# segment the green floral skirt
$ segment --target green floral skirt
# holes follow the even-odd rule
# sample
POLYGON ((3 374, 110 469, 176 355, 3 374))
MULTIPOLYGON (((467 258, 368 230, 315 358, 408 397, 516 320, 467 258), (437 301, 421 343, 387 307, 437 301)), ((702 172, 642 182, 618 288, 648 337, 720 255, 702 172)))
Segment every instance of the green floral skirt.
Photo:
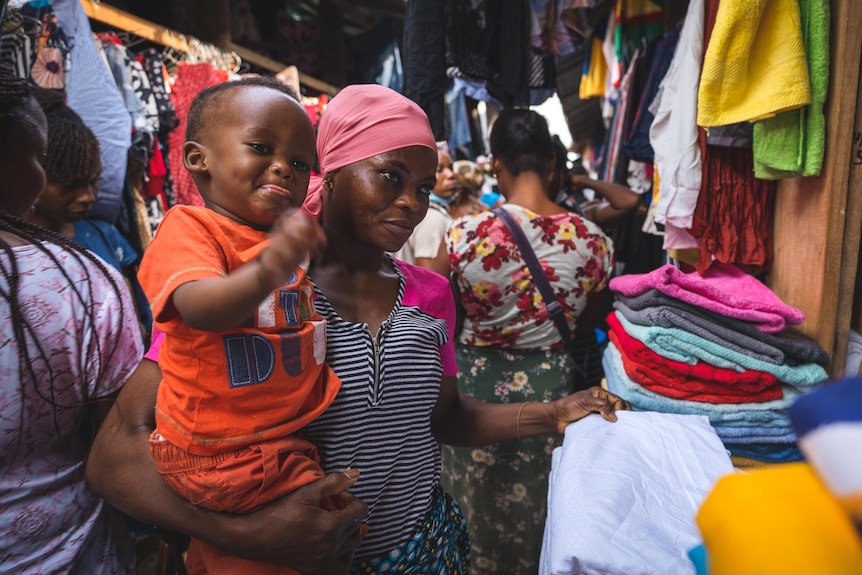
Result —
MULTIPOLYGON (((443 462, 441 484, 457 501, 465 515, 471 544, 471 575, 494 573, 510 575, 537 575, 546 513, 548 477, 553 449, 561 443, 562 436, 552 435, 513 441, 480 448, 442 447, 443 462)), ((459 390, 468 395, 492 403, 546 402, 555 400, 572 392, 574 376, 571 357, 564 351, 544 351, 498 350, 458 346, 459 390)))

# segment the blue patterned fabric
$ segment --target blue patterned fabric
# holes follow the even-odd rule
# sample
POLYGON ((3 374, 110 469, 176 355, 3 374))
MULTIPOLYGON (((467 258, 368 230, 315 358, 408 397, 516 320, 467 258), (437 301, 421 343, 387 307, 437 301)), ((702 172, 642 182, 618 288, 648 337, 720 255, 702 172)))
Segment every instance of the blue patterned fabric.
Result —
POLYGON ((350 575, 401 573, 436 575, 440 574, 455 575, 466 574, 470 562, 469 539, 466 530, 463 516, 455 500, 446 493, 438 486, 435 490, 431 509, 412 538, 405 544, 378 557, 354 563, 350 575))

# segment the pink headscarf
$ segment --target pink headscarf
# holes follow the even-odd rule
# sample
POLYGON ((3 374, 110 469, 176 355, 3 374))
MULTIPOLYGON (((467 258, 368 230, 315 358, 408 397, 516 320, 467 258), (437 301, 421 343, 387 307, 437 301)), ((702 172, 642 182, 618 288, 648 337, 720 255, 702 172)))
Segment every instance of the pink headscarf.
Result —
MULTIPOLYGON (((370 157, 404 147, 419 145, 437 151, 436 143, 425 112, 414 102, 390 88, 375 84, 349 85, 333 98, 323 113, 318 127, 317 148, 319 163, 324 174, 328 172, 370 157)), ((303 207, 315 217, 319 216, 321 204, 322 177, 311 178, 307 197, 303 207)))

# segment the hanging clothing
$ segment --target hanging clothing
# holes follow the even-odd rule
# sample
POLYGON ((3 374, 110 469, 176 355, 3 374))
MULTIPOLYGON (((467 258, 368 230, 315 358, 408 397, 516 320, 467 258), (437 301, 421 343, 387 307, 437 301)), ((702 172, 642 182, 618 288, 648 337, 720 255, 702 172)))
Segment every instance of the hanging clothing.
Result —
POLYGON ((132 120, 132 140, 129 152, 130 158, 140 165, 146 165, 150 156, 155 135, 158 130, 156 105, 149 86, 149 82, 142 68, 125 46, 121 44, 119 38, 112 34, 98 34, 102 48, 117 86, 132 120))
POLYGON ((210 86, 218 84, 222 81, 211 64, 206 62, 191 64, 180 62, 177 66, 177 77, 172 88, 170 96, 179 120, 176 129, 171 132, 169 138, 169 161, 170 171, 174 179, 174 190, 178 204, 203 206, 203 200, 191 176, 184 168, 182 158, 182 146, 185 140, 186 123, 189 110, 192 102, 199 92, 210 86))
POLYGON ((665 76, 672 60, 679 37, 679 28, 674 28, 657 44, 646 82, 631 130, 631 134, 628 140, 622 147, 622 151, 633 160, 652 163, 654 159, 654 152, 649 140, 649 130, 654 118, 652 105, 661 82, 665 76))
POLYGON ((797 110, 787 111, 754 124, 754 168, 756 178, 775 179, 819 175, 824 155, 826 129, 824 107, 828 89, 829 75, 829 28, 830 10, 828 0, 800 0, 801 23, 809 73, 812 103, 797 110))
POLYGON ((79 0, 53 0, 52 4, 60 24, 70 39, 70 65, 66 85, 66 104, 76 112, 93 132, 99 141, 103 169, 99 181, 99 193, 90 215, 114 223, 120 211, 126 174, 128 151, 131 145, 132 121, 109 70, 105 67, 94 42, 89 20, 79 0))
POLYGON ((723 0, 719 5, 715 25, 704 56, 697 101, 697 125, 708 127, 769 118, 780 112, 797 108, 811 103, 811 91, 802 35, 798 0, 723 0))
MULTIPOLYGON (((654 120, 650 129, 650 141, 654 150, 656 168, 659 184, 655 190, 659 197, 655 210, 655 222, 662 224, 670 224, 687 230, 691 225, 692 217, 701 185, 701 158, 696 121, 698 79, 700 75, 704 33, 704 0, 692 0, 688 9, 677 47, 667 73, 660 85, 654 120)), ((666 240, 665 249, 683 246, 670 245, 666 240)))
POLYGON ((775 181, 755 179, 752 152, 746 149, 706 146, 705 161, 703 168, 703 189, 698 198, 691 225, 691 233, 698 237, 699 257, 697 268, 701 274, 716 262, 728 263, 768 271, 771 267, 773 256, 773 216, 777 185, 775 181))
POLYGON ((404 22, 404 49, 403 53, 404 69, 404 95, 418 104, 427 114, 435 139, 439 141, 446 139, 443 98, 447 87, 446 76, 444 9, 442 3, 435 0, 414 0, 407 4, 404 22))
POLYGON ((607 68, 605 60, 602 53, 602 40, 594 36, 590 41, 590 46, 587 57, 584 64, 584 70, 582 74, 579 89, 579 98, 582 100, 595 97, 601 97, 605 95, 605 91, 607 68))
POLYGON ((166 72, 163 61, 162 54, 157 50, 152 48, 144 51, 139 57, 150 82, 153 97, 156 103, 159 129, 157 137, 159 144, 153 152, 148 173, 151 182, 155 179, 158 183, 146 182, 145 191, 147 196, 152 197, 157 194, 161 195, 164 200, 161 212, 165 212, 176 203, 173 181, 173 177, 169 169, 169 155, 168 150, 169 134, 178 127, 179 121, 168 91, 166 80, 166 72), (160 160, 162 164, 153 164, 160 160))

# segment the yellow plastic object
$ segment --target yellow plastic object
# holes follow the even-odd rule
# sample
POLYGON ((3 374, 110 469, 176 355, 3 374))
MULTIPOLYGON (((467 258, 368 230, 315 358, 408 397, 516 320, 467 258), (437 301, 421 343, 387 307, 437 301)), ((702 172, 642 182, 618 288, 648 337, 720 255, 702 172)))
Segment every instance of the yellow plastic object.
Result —
POLYGON ((800 574, 857 575, 862 573, 862 540, 854 529, 850 519, 807 463, 789 463, 729 475, 720 479, 705 500, 695 518, 709 555, 709 575, 791 575, 800 574))

